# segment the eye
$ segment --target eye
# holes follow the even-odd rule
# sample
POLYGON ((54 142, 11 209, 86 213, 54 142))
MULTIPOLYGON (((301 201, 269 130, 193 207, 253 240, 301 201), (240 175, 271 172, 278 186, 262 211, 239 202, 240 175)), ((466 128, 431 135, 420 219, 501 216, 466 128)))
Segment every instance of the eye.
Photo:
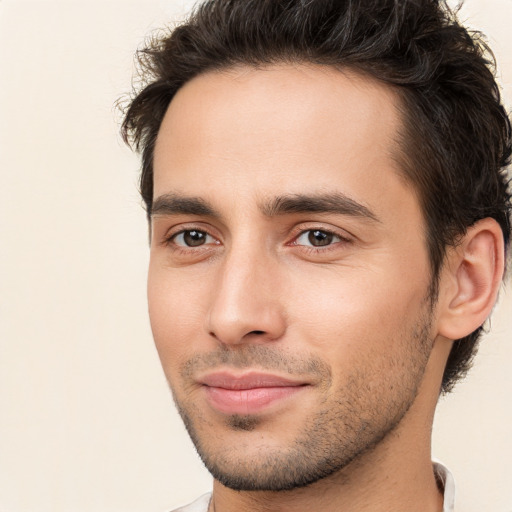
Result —
POLYGON ((303 231, 295 240, 295 245, 302 245, 306 246, 319 247, 328 246, 334 243, 341 242, 342 238, 338 236, 331 232, 317 229, 303 231))
POLYGON ((177 245, 183 247, 198 247, 207 244, 216 243, 216 240, 212 236, 207 233, 203 231, 193 229, 191 230, 185 230, 178 233, 173 236, 171 240, 177 245))

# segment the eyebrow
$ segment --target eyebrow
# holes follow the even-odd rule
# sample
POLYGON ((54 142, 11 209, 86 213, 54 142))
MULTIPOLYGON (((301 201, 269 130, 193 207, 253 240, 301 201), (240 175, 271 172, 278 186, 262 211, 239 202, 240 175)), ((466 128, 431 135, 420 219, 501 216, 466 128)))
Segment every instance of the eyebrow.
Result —
MULTIPOLYGON (((331 213, 368 219, 377 222, 381 222, 378 218, 368 207, 341 193, 320 194, 302 194, 284 195, 275 197, 258 205, 261 211, 266 217, 273 217, 298 213, 331 213)), ((199 197, 178 195, 180 194, 169 193, 160 196, 152 203, 150 217, 161 215, 188 215, 207 216, 220 219, 221 214, 205 200, 199 197)))
POLYGON ((302 194, 279 196, 261 205, 262 212, 267 216, 273 216, 297 213, 331 213, 358 217, 368 219, 376 222, 380 222, 378 218, 368 207, 341 193, 332 193, 328 194, 316 194, 312 195, 302 194))
POLYGON ((201 198, 197 197, 183 196, 171 193, 162 195, 153 201, 150 212, 149 213, 150 217, 157 215, 173 215, 180 214, 216 217, 220 217, 220 214, 207 202, 201 198))

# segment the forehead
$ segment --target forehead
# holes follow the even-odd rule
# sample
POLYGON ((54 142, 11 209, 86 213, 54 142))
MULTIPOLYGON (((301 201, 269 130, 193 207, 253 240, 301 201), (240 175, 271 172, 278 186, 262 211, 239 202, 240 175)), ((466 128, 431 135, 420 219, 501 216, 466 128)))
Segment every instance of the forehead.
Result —
POLYGON ((335 181, 350 196, 364 195, 379 202, 382 188, 401 180, 393 153, 397 150, 397 135, 401 126, 397 96, 392 89, 376 81, 349 70, 338 70, 327 66, 282 64, 259 68, 242 67, 206 73, 188 82, 174 97, 162 122, 155 148, 154 171, 154 197, 171 192, 211 196, 220 192, 223 185, 230 202, 251 200, 260 201, 275 193, 300 194, 313 187, 315 192, 331 190, 335 181))

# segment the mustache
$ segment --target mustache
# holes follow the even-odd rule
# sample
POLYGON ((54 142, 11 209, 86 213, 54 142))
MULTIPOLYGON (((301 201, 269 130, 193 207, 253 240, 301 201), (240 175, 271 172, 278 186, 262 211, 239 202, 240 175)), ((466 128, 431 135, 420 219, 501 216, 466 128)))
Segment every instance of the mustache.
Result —
POLYGON ((332 374, 330 367, 327 363, 317 356, 309 353, 300 356, 268 345, 242 345, 235 348, 221 347, 214 351, 194 355, 183 364, 180 371, 182 378, 188 379, 199 373, 221 367, 230 367, 236 369, 250 368, 266 371, 276 371, 296 376, 306 375, 313 376, 324 381, 330 381, 332 374))

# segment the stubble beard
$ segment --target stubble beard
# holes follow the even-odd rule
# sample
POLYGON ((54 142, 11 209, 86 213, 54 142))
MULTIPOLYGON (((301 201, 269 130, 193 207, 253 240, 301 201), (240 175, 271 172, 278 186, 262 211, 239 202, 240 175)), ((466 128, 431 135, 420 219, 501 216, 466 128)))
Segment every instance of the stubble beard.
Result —
MULTIPOLYGON (((257 457, 248 457, 244 450, 232 443, 213 450, 209 441, 216 434, 213 426, 208 424, 202 411, 173 394, 177 408, 200 457, 212 476, 223 485, 236 491, 284 491, 307 486, 343 470, 370 452, 395 430, 414 402, 428 361, 433 342, 429 337, 431 318, 431 309, 401 342, 402 354, 394 360, 387 360, 376 365, 366 361, 348 376, 342 389, 337 389, 336 400, 323 398, 313 415, 306 420, 297 436, 285 446, 258 449, 257 457), (369 384, 368 367, 371 375, 389 375, 388 379, 380 379, 378 388, 369 384)), ((291 373, 298 373, 299 367, 313 369, 329 386, 330 368, 324 361, 314 358, 299 362, 292 357, 285 356, 264 345, 249 345, 236 352, 228 350, 195 358, 182 372, 182 376, 201 365, 215 366, 221 361, 236 367, 251 367, 256 363, 266 369, 288 368, 291 373)), ((256 432, 263 422, 258 415, 232 415, 226 417, 224 429, 234 432, 256 432)))

